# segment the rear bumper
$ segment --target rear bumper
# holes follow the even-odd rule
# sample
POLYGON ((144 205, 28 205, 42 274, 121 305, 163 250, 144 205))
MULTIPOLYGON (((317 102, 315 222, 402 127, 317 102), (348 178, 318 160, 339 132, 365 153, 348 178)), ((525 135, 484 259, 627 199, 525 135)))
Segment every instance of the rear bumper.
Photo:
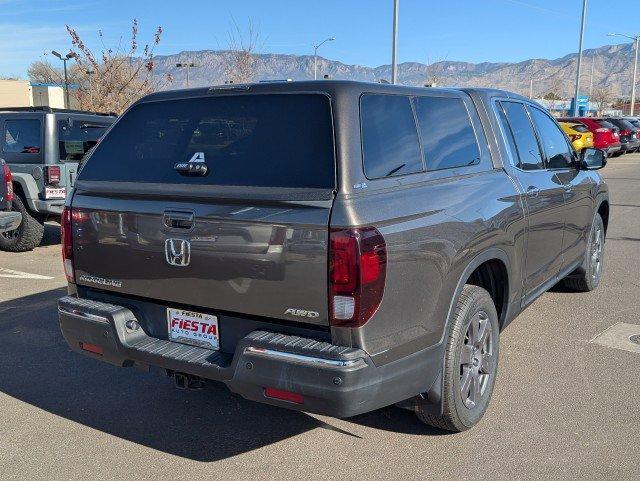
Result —
POLYGON ((46 200, 36 199, 29 199, 28 202, 31 209, 36 212, 41 214, 54 215, 61 215, 65 203, 65 199, 46 200))
POLYGON ((604 148, 605 151, 608 156, 610 156, 620 151, 622 147, 621 144, 617 143, 619 144, 610 145, 604 148))
POLYGON ((377 367, 365 351, 300 337, 263 331, 253 331, 239 341, 233 354, 209 350, 148 336, 142 328, 130 329, 136 319, 133 313, 124 307, 67 296, 59 300, 59 316, 62 333, 72 350, 120 366, 129 366, 140 363, 225 383, 233 391, 248 399, 291 409, 339 417, 349 417, 402 401, 428 390, 440 371, 443 356, 440 346, 417 352, 399 360, 377 367), (266 387, 297 393, 302 396, 302 404, 265 397, 266 387), (82 343, 88 343, 102 348, 101 355, 81 349, 82 343))
POLYGON ((22 215, 18 212, 6 211, 8 212, 0 211, 0 233, 10 231, 15 229, 19 227, 22 220, 22 215))
POLYGON ((632 151, 638 149, 639 146, 640 148, 640 141, 636 140, 629 140, 629 141, 622 143, 622 148, 627 152, 632 151))

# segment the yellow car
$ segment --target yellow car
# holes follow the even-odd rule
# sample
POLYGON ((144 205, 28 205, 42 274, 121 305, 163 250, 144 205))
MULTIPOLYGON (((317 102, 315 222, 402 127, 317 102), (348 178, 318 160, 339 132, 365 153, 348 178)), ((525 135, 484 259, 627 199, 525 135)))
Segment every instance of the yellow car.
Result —
POLYGON ((583 149, 593 147, 593 133, 583 124, 572 122, 559 122, 560 126, 567 135, 571 141, 574 149, 579 152, 583 149))

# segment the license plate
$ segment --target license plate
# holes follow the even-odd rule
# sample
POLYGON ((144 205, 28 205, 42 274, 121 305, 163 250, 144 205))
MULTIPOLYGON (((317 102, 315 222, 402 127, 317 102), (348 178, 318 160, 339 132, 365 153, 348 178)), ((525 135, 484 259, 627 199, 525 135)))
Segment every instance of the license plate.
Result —
POLYGON ((217 316, 189 311, 185 310, 168 308, 167 313, 169 340, 177 342, 215 350, 219 349, 219 337, 218 320, 217 316))
POLYGON ((46 189, 45 187, 45 199, 65 199, 66 197, 66 188, 51 188, 47 187, 46 189))

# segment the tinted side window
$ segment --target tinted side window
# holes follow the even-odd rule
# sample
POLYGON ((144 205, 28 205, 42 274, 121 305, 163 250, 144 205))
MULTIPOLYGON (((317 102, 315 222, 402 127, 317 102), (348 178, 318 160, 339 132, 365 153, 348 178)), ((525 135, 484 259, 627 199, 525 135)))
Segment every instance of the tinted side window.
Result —
POLYGON ((456 98, 434 97, 416 97, 415 102, 416 110, 421 136, 425 161, 429 171, 479 164, 480 160, 480 152, 469 114, 462 99, 456 98))
POLYGON ((523 104, 514 102, 501 102, 506 114, 508 120, 508 124, 516 144, 518 167, 524 170, 540 170, 544 168, 542 157, 532 125, 523 104))
POLYGON ((97 144, 98 139, 102 137, 109 125, 104 123, 83 121, 68 119, 58 121, 58 138, 60 159, 68 161, 77 161, 81 160, 85 153, 97 144))
POLYGON ((511 160, 512 165, 519 165, 518 153, 514 138, 505 113, 501 105, 496 109, 498 112, 498 117, 500 121, 501 127, 507 142, 507 146, 511 160))
POLYGON ((375 95, 367 94, 362 97, 361 104, 362 140, 363 146, 364 166, 366 177, 372 179, 419 172, 423 170, 422 159, 414 117, 409 97, 389 95, 375 95))
POLYGON ((9 153, 17 153, 38 154, 41 150, 41 142, 40 121, 35 119, 25 119, 21 120, 5 120, 5 132, 3 146, 3 151, 9 153))
POLYGON ((531 107, 529 110, 541 138, 547 160, 547 168, 563 168, 570 167, 572 163, 572 150, 568 143, 564 134, 561 130, 551 119, 547 114, 536 108, 531 107))

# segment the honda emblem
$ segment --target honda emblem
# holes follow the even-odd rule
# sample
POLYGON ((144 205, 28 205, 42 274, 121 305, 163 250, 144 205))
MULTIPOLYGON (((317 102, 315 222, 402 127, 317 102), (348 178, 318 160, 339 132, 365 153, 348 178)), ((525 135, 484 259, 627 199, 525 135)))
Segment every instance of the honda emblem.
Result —
POLYGON ((181 267, 188 266, 190 262, 191 247, 189 241, 181 239, 166 239, 165 244, 165 257, 168 264, 181 267))

